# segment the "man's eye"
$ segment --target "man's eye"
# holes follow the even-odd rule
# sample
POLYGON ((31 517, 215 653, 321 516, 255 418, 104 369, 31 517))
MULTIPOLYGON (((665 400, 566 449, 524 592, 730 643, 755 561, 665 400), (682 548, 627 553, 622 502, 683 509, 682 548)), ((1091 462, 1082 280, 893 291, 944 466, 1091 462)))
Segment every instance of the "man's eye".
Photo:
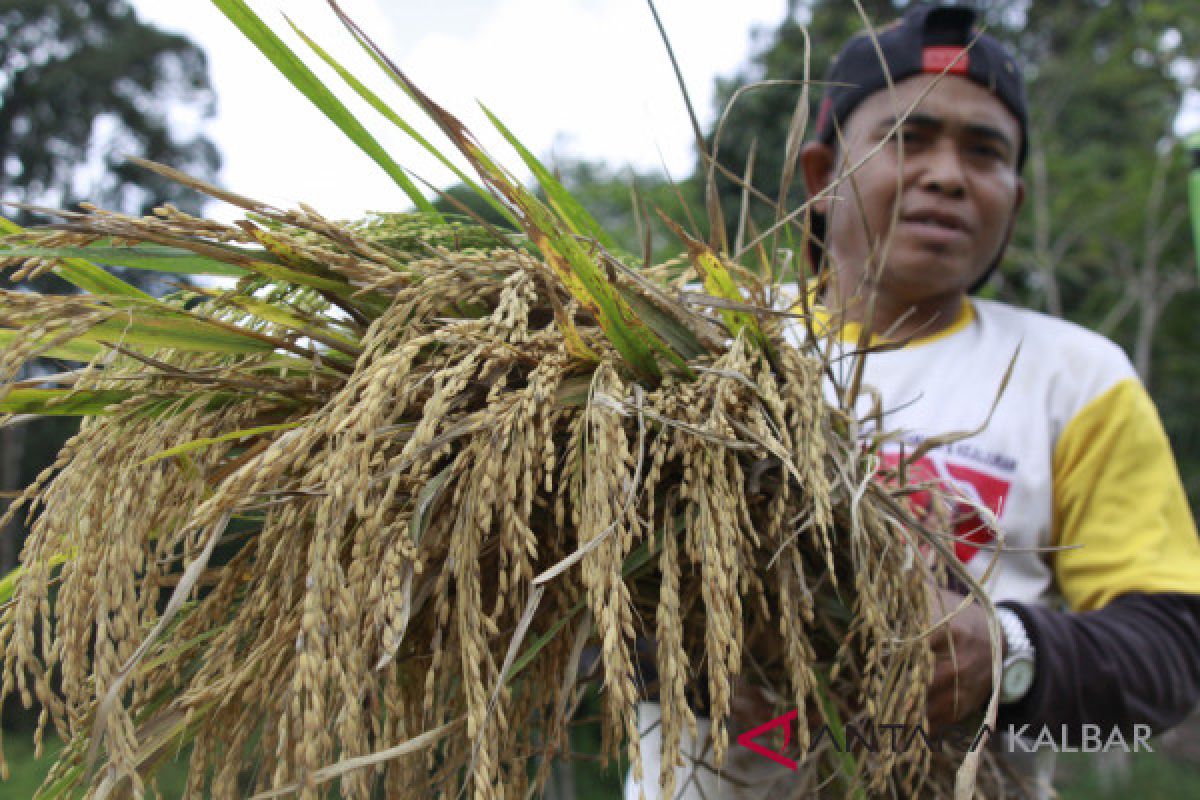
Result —
POLYGON ((891 139, 894 142, 900 142, 907 146, 914 145, 920 143, 923 138, 919 132, 911 130, 904 130, 902 129, 892 134, 891 139))
POLYGON ((994 145, 984 144, 971 146, 971 153, 982 158, 990 160, 1003 161, 1007 155, 1000 148, 994 145))

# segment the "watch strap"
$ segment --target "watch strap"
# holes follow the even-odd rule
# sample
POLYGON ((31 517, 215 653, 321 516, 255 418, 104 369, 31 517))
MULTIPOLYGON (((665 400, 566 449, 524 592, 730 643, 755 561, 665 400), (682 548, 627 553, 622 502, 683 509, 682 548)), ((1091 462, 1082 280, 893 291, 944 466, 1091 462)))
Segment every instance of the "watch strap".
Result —
POLYGON ((996 616, 1002 630, 1004 647, 1003 654, 1000 700, 1003 703, 1015 703, 1029 691, 1032 681, 1017 696, 1007 692, 1006 679, 1014 669, 1028 670, 1031 675, 1035 662, 1035 654, 1033 645, 1019 615, 1011 609, 999 605, 996 609, 996 616))

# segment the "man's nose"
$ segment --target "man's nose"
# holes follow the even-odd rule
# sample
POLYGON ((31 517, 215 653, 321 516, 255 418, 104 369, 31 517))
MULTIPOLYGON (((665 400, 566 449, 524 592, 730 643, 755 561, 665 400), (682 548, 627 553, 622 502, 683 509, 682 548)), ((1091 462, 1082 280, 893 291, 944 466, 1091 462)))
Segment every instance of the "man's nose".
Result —
POLYGON ((965 178, 961 156, 956 142, 948 138, 939 138, 934 145, 912 165, 917 171, 918 186, 926 190, 956 197, 962 196, 965 190, 965 178))

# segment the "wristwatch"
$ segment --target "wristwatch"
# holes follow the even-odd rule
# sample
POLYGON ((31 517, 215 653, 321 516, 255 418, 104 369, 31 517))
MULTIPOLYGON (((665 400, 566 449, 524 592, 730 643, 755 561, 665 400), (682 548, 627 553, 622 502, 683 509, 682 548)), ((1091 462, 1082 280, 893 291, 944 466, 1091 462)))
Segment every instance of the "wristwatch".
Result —
POLYGON ((1015 703, 1025 696, 1032 686, 1035 675, 1035 651, 1032 643, 1019 616, 1011 609, 1004 607, 997 607, 996 616, 1003 633, 1004 644, 999 701, 1003 704, 1015 703))

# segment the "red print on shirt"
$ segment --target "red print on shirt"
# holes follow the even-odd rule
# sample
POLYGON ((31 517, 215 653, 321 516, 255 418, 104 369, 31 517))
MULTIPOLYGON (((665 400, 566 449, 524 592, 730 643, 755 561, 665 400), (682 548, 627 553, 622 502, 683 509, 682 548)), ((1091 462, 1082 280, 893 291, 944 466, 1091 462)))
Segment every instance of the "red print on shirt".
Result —
MULTIPOLYGON (((907 466, 906 476, 908 483, 928 483, 939 487, 936 499, 930 491, 924 490, 909 495, 908 502, 918 516, 947 518, 952 522, 955 535, 954 551, 959 560, 965 563, 975 556, 980 546, 990 544, 995 538, 995 532, 979 518, 975 505, 984 506, 998 518, 1012 486, 1010 482, 949 459, 934 460, 925 456, 907 466)), ((894 470, 899 462, 899 454, 892 452, 881 453, 882 469, 894 470)))

